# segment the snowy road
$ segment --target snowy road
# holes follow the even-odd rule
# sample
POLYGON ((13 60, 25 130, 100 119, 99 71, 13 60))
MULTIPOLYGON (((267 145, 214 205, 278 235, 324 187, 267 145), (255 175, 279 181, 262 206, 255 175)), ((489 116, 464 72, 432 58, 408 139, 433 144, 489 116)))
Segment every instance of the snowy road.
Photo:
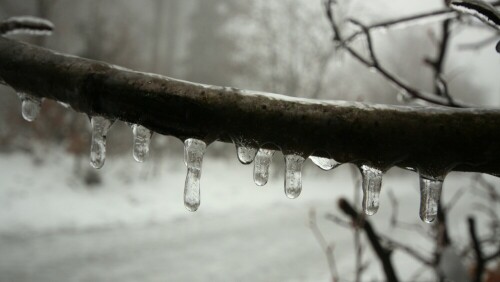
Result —
MULTIPOLYGON (((298 199, 292 200, 286 198, 283 192, 282 171, 276 171, 265 188, 256 187, 251 180, 251 166, 237 165, 237 161, 224 161, 208 158, 202 177, 202 204, 196 213, 187 212, 182 205, 182 189, 185 173, 180 157, 167 169, 168 173, 150 180, 130 181, 132 167, 125 160, 126 172, 107 163, 105 186, 95 190, 86 190, 70 179, 54 177, 61 174, 61 168, 70 170, 69 160, 64 157, 44 166, 34 166, 29 158, 14 155, 0 157, 0 202, 2 209, 0 216, 0 282, 23 281, 288 281, 330 281, 326 260, 308 226, 308 212, 312 208, 317 210, 320 225, 326 238, 334 244, 338 269, 344 279, 352 278, 354 264, 351 231, 327 221, 323 217, 326 212, 338 213, 334 203, 340 196, 351 197, 354 184, 348 167, 343 166, 328 174, 311 167, 304 171, 304 191, 298 199), (33 174, 22 173, 21 166, 33 174)), ((413 173, 395 170, 384 178, 379 212, 371 218, 376 224, 377 229, 421 250, 430 249, 429 242, 415 234, 392 230, 388 226, 391 208, 386 191, 391 189, 400 201, 400 220, 418 223, 418 207, 417 176, 413 173)), ((452 235, 467 243, 466 230, 464 216, 470 213, 469 197, 465 197, 454 210, 450 224, 452 235)), ((401 277, 407 277, 419 266, 398 252, 393 258, 401 277)), ((468 185, 467 176, 455 175, 445 181, 444 198, 450 198, 459 186, 468 185)), ((372 260, 365 277, 381 279, 379 263, 372 260)))
POLYGON ((257 213, 253 212, 239 213, 224 217, 214 216, 201 216, 197 218, 173 220, 164 224, 139 228, 121 228, 74 232, 57 233, 35 237, 17 238, 1 237, 0 244, 2 255, 0 259, 0 281, 177 281, 327 281, 327 265, 320 250, 306 225, 304 211, 297 209, 287 213, 273 211, 257 213))

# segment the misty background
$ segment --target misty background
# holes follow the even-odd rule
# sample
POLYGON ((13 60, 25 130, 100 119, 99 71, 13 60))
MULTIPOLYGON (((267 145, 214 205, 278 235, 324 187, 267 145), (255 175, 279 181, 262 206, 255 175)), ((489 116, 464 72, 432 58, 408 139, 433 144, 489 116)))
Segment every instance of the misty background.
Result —
MULTIPOLYGON (((201 206, 197 213, 186 212, 182 202, 185 171, 182 159, 183 144, 173 137, 154 134, 147 163, 136 164, 131 155, 132 137, 130 128, 118 121, 108 135, 107 162, 102 170, 89 167, 90 125, 88 117, 48 100, 44 101, 39 117, 31 124, 23 120, 20 112, 21 102, 12 88, 0 86, 0 281, 230 281, 329 281, 325 257, 307 226, 308 214, 314 208, 327 238, 338 245, 336 252, 339 267, 347 278, 353 275, 351 233, 321 217, 325 212, 335 212, 338 197, 353 199, 361 177, 352 164, 347 164, 325 174, 308 161, 304 170, 302 195, 296 200, 288 200, 283 193, 283 159, 281 153, 274 156, 269 184, 261 189, 252 183, 252 166, 239 165, 233 145, 216 143, 207 148, 201 184, 201 206)), ((34 0, 30 1, 0 0, 0 19, 23 15, 43 17, 54 23, 55 30, 51 37, 11 36, 55 51, 111 63, 136 70, 202 83, 271 92, 306 98, 344 100, 391 104, 406 104, 398 89, 341 51, 334 51, 331 31, 321 1, 295 0, 271 1, 182 0, 104 1, 34 0)), ((444 73, 454 98, 483 107, 500 107, 500 58, 492 45, 476 50, 463 50, 463 44, 487 37, 488 31, 469 26, 454 34, 446 60, 444 73)), ((437 56, 439 23, 430 22, 374 33, 374 43, 379 59, 388 69, 413 86, 431 92, 434 86, 432 69, 425 65, 424 58, 437 56)), ((421 225, 418 216, 418 178, 416 174, 393 168, 384 179, 380 212, 372 218, 382 232, 390 230, 387 219, 391 209, 385 192, 392 189, 401 203, 400 216, 421 225)), ((348 1, 342 15, 362 20, 366 24, 442 8, 442 1, 387 1, 348 1)), ((455 209, 450 224, 455 236, 467 243, 465 217, 471 210, 475 198, 467 197, 455 209)), ((455 189, 472 183, 470 174, 453 173, 445 183, 443 198, 449 199, 455 189)), ((395 259, 400 275, 405 277, 417 269, 409 257, 397 253, 395 259)), ((411 236, 413 244, 431 252, 431 246, 426 240, 402 231, 391 231, 398 236, 411 236)), ((373 258, 366 276, 375 279, 383 277, 377 262, 373 258)), ((488 177, 498 187, 499 179, 488 177)), ((346 23, 345 31, 355 29, 346 23)), ((356 42, 358 48, 363 49, 363 42, 356 42)))

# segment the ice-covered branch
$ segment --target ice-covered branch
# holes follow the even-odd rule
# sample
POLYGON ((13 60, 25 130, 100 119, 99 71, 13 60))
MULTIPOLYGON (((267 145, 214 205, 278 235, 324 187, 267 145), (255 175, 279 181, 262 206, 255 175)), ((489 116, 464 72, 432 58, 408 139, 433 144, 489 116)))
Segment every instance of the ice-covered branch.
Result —
MULTIPOLYGON (((375 49, 371 38, 370 27, 363 24, 360 21, 353 19, 348 20, 362 29, 360 33, 365 35, 368 47, 369 59, 365 58, 360 52, 348 44, 350 39, 349 38, 345 39, 341 32, 337 22, 334 16, 333 6, 334 2, 331 0, 325 0, 325 6, 326 14, 334 35, 334 41, 339 48, 343 48, 357 60, 365 66, 376 72, 396 87, 402 91, 400 93, 413 99, 416 99, 438 105, 442 105, 456 107, 464 107, 469 106, 460 102, 453 100, 450 95, 437 96, 418 89, 410 85, 389 70, 380 63, 375 53, 375 49)), ((447 86, 442 79, 438 81, 445 87, 447 86)))
POLYGON ((216 140, 227 142, 239 141, 240 145, 257 148, 280 149, 286 154, 294 154, 306 157, 312 154, 323 157, 330 157, 341 163, 350 162, 372 166, 384 171, 393 166, 407 167, 435 177, 441 176, 450 170, 484 172, 494 174, 500 173, 500 111, 480 109, 458 109, 431 107, 404 107, 342 102, 303 100, 280 95, 255 92, 226 87, 207 86, 156 75, 132 71, 105 63, 61 54, 34 46, 5 38, 0 38, 0 77, 18 92, 27 93, 33 97, 44 97, 68 104, 74 109, 92 116, 102 116, 141 125, 158 133, 175 136, 181 139, 197 138, 209 143, 216 140))

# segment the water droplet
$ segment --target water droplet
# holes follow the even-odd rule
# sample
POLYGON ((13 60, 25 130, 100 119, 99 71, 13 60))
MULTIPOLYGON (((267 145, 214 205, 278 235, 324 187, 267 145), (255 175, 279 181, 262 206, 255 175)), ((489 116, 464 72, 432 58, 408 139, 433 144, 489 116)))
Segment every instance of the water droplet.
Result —
POLYGON ((237 144, 236 147, 238 159, 242 164, 250 164, 254 159, 256 155, 257 151, 258 150, 252 147, 249 147, 237 144))
POLYGON ((138 162, 143 162, 148 155, 149 151, 149 146, 152 135, 152 131, 141 125, 135 124, 131 125, 134 138, 133 145, 133 155, 134 159, 138 162))
POLYGON ((414 98, 404 89, 402 88, 400 88, 400 90, 397 94, 397 98, 398 102, 403 103, 408 103, 412 102, 414 98))
POLYGON ((500 41, 498 41, 496 45, 496 52, 499 53, 500 53, 500 41))
POLYGON ((22 102, 22 115, 25 120, 30 122, 34 121, 39 113, 41 108, 42 98, 24 93, 20 92, 17 93, 22 102))
POLYGON ((114 120, 110 120, 104 117, 100 116, 91 116, 92 136, 91 145, 90 162, 91 166, 97 169, 101 168, 104 164, 106 155, 106 137, 107 133, 114 122, 114 120))
POLYGON ((339 163, 333 159, 314 156, 310 156, 309 159, 315 164, 319 167, 324 170, 331 170, 341 164, 339 163))
POLYGON ((381 189, 383 172, 381 170, 365 165, 361 165, 360 169, 362 176, 362 186, 363 194, 362 207, 366 215, 374 215, 378 211, 379 205, 379 198, 381 189))
POLYGON ((254 181, 256 185, 261 186, 265 185, 268 181, 269 175, 269 168, 272 161, 272 158, 275 152, 274 150, 263 149, 259 149, 256 156, 255 155, 254 170, 254 181))
POLYGON ((292 155, 285 155, 285 193, 288 198, 292 199, 296 198, 300 195, 302 188, 302 182, 301 178, 303 163, 305 160, 302 156, 296 155, 290 154, 292 155))
POLYGON ((375 67, 371 66, 370 68, 369 66, 369 71, 372 73, 378 73, 378 69, 375 67))
POLYGON ((433 222, 437 216, 439 200, 441 195, 443 179, 428 177, 420 175, 420 194, 421 198, 420 207, 420 217, 424 222, 429 223, 433 222))
POLYGON ((203 156, 205 152, 206 148, 206 143, 200 140, 191 138, 184 141, 184 161, 186 166, 188 170, 185 182, 184 195, 184 202, 185 206, 188 210, 193 212, 197 210, 200 204, 200 181, 203 156))

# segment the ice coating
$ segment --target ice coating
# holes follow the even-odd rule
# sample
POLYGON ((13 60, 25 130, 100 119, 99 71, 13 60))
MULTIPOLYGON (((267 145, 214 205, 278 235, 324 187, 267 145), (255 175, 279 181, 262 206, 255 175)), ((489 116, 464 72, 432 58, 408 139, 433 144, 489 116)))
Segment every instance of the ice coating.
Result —
POLYGON ((54 28, 54 25, 49 21, 45 19, 40 18, 31 16, 18 16, 16 17, 12 17, 2 22, 4 28, 0 31, 2 35, 16 34, 20 34, 39 35, 46 36, 51 35, 54 28))
POLYGON ((289 155, 285 155, 285 193, 288 198, 292 199, 296 198, 300 195, 302 188, 302 179, 301 181, 303 163, 305 160, 302 156, 291 154, 287 154, 289 155))
POLYGON ((113 125, 114 121, 101 116, 91 116, 92 135, 91 146, 90 158, 90 162, 91 166, 97 169, 101 168, 104 164, 106 155, 106 136, 111 126, 113 125))
POLYGON ((262 149, 261 147, 257 153, 255 157, 253 174, 254 172, 254 180, 255 184, 259 186, 263 186, 268 182, 269 174, 269 168, 272 161, 272 158, 275 152, 274 150, 262 149))
POLYGON ((22 115, 25 120, 31 122, 35 120, 41 110, 42 98, 24 93, 20 92, 16 93, 21 100, 22 104, 22 115))
POLYGON ((451 0, 449 6, 453 9, 459 12, 471 15, 477 18, 498 30, 500 30, 500 13, 489 3, 485 1, 473 0, 451 0))
POLYGON ((360 169, 362 176, 362 188, 363 192, 362 207, 365 214, 370 215, 374 215, 378 211, 379 205, 379 200, 381 188, 382 183, 383 171, 373 167, 366 165, 361 165, 360 169))
POLYGON ((309 159, 315 164, 319 167, 324 170, 331 170, 341 164, 339 163, 333 159, 314 156, 310 156, 309 159))
POLYGON ((419 213, 421 220, 427 223, 430 223, 434 221, 437 215, 438 211, 439 202, 441 195, 442 187, 443 183, 443 179, 439 178, 433 178, 424 176, 421 174, 419 175, 420 181, 420 211, 419 213))
POLYGON ((57 101, 57 103, 65 108, 70 108, 70 105, 61 101, 57 101))
POLYGON ((134 159, 138 162, 144 162, 144 161, 148 155, 149 151, 149 146, 153 132, 145 127, 137 124, 131 125, 134 138, 133 143, 133 155, 134 159))
POLYGON ((200 204, 200 181, 202 164, 203 158, 206 148, 206 143, 200 140, 191 138, 184 141, 184 161, 187 168, 187 174, 185 182, 184 195, 184 202, 185 206, 188 210, 193 212, 197 210, 200 204))
POLYGON ((254 159, 256 155, 257 151, 258 150, 252 147, 249 147, 237 144, 236 143, 236 147, 238 159, 242 164, 250 164, 254 159))

